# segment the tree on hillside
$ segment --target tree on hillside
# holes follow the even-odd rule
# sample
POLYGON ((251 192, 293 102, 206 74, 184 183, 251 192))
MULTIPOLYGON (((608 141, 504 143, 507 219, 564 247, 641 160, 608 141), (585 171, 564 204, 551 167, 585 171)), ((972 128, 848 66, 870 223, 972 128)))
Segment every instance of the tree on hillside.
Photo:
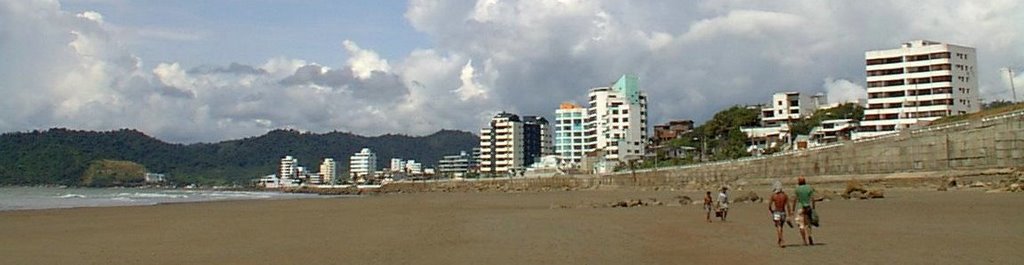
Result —
POLYGON ((845 103, 833 108, 816 110, 811 117, 791 123, 790 128, 793 136, 800 135, 807 135, 815 127, 820 125, 822 121, 836 119, 852 119, 855 121, 859 121, 863 119, 864 115, 864 108, 858 104, 852 103, 845 103))
POLYGON ((703 155, 706 159, 715 160, 733 159, 749 155, 746 150, 747 135, 740 130, 741 127, 756 126, 758 122, 759 110, 747 108, 742 106, 734 106, 715 114, 713 118, 677 139, 668 142, 669 147, 678 148, 684 146, 695 148, 698 152, 697 156, 703 155))

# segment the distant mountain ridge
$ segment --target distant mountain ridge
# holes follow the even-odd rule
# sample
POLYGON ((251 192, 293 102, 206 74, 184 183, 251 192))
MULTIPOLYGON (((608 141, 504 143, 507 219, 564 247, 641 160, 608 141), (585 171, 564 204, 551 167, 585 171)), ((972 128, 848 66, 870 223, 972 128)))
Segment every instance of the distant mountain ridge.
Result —
POLYGON ((452 130, 442 130, 428 136, 411 136, 390 134, 372 137, 366 137, 344 132, 316 133, 305 133, 292 130, 274 130, 260 136, 214 143, 178 144, 168 143, 131 129, 98 132, 57 128, 44 131, 6 133, 0 136, 0 184, 16 185, 56 184, 78 185, 83 172, 91 161, 105 159, 131 161, 141 164, 151 172, 166 173, 171 181, 182 183, 202 183, 211 184, 244 183, 250 179, 276 172, 281 158, 287 154, 299 158, 299 164, 316 171, 323 158, 335 158, 341 172, 347 171, 350 156, 365 147, 371 148, 378 156, 378 167, 388 166, 391 157, 414 160, 432 168, 443 155, 467 151, 478 146, 479 138, 472 133, 452 130))

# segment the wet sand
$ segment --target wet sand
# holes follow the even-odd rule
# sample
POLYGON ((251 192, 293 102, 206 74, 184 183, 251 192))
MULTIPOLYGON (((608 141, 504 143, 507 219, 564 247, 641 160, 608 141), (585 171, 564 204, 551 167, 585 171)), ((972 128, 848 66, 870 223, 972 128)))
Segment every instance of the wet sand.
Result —
POLYGON ((860 201, 835 200, 818 204, 823 226, 814 230, 817 246, 802 247, 797 229, 786 229, 787 248, 778 249, 765 203, 734 203, 727 222, 706 223, 699 205, 671 205, 628 208, 563 208, 559 207, 609 203, 621 200, 654 198, 666 202, 681 194, 700 199, 699 193, 624 191, 574 191, 534 193, 443 193, 395 194, 356 198, 215 202, 132 207, 88 208, 0 212, 0 264, 699 264, 937 264, 1018 264, 1024 262, 1024 210, 1024 193, 986 193, 971 191, 889 191, 884 199, 860 201))

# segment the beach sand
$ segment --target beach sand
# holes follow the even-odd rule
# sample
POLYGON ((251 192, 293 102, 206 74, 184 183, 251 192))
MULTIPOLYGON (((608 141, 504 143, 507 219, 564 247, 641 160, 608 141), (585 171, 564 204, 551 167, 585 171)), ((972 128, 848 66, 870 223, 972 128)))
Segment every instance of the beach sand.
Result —
POLYGON ((1024 194, 965 191, 889 191, 883 200, 834 200, 818 204, 823 226, 814 230, 817 246, 801 247, 798 230, 786 228, 787 249, 775 246, 775 235, 765 203, 734 203, 727 222, 706 223, 699 205, 679 206, 672 197, 685 194, 698 201, 702 194, 662 191, 625 191, 619 190, 528 193, 442 193, 392 194, 355 198, 344 198, 192 203, 150 206, 35 210, 0 212, 0 264, 698 264, 977 264, 981 263, 1016 264, 1024 263, 1024 210, 1024 194), (653 197, 670 205, 627 208, 593 208, 588 205, 653 197))

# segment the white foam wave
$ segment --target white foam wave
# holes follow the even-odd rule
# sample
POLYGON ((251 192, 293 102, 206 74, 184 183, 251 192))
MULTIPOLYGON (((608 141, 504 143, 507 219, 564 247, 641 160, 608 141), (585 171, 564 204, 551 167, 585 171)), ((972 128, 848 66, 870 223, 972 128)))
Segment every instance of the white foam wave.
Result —
POLYGON ((56 197, 59 198, 64 199, 77 198, 86 198, 86 196, 85 195, 77 194, 64 194, 56 197))
POLYGON ((116 197, 139 198, 187 198, 190 196, 183 194, 174 194, 156 193, 137 192, 133 193, 120 193, 115 195, 116 197))

